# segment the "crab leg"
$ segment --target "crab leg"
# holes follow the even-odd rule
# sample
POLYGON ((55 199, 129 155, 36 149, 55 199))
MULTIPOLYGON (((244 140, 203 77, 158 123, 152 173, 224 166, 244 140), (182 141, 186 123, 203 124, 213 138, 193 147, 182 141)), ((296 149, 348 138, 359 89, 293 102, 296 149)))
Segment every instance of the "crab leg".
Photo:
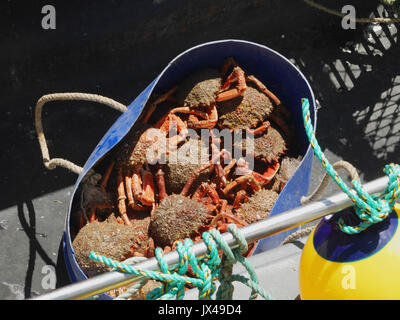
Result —
POLYGON ((188 133, 187 127, 183 120, 174 114, 168 114, 161 125, 159 123, 159 128, 163 133, 167 134, 172 133, 174 132, 173 128, 176 128, 176 135, 168 138, 169 146, 169 150, 175 150, 180 143, 184 140, 188 133))
POLYGON ((223 149, 219 152, 216 151, 216 147, 213 143, 212 145, 214 153, 212 157, 211 161, 214 166, 216 174, 223 184, 224 185, 228 184, 227 183, 224 170, 219 160, 222 156, 224 160, 229 159, 231 159, 231 155, 227 150, 223 149))
POLYGON ((141 179, 138 171, 135 172, 132 181, 132 185, 135 199, 139 200, 143 205, 147 206, 151 206, 155 203, 154 196, 154 185, 153 176, 147 164, 146 167, 140 169, 141 179))
POLYGON ((267 168, 265 172, 261 174, 248 168, 246 161, 242 158, 237 161, 238 170, 241 174, 248 175, 253 175, 256 180, 257 181, 262 184, 265 184, 270 182, 274 177, 278 171, 280 167, 280 165, 278 161, 277 161, 273 163, 267 168))
POLYGON ((199 200, 201 200, 204 196, 204 195, 208 194, 208 195, 213 202, 214 204, 218 204, 220 202, 220 198, 216 190, 212 186, 207 183, 202 183, 196 192, 193 194, 192 199, 199 200))
POLYGON ((115 164, 114 160, 109 166, 106 171, 104 175, 103 180, 101 184, 101 187, 104 191, 106 187, 111 174, 113 168, 115 164))
POLYGON ((245 203, 248 199, 248 198, 247 194, 245 190, 239 190, 236 195, 234 200, 233 207, 235 209, 239 208, 243 200, 245 203))
POLYGON ((227 177, 232 169, 236 163, 236 159, 232 159, 230 163, 226 166, 223 169, 225 178, 227 177))
POLYGON ((225 196, 229 196, 230 192, 237 186, 242 186, 245 184, 249 184, 251 188, 255 191, 259 191, 261 188, 259 183, 256 179, 252 174, 248 174, 250 175, 244 175, 237 178, 233 181, 228 184, 222 191, 223 192, 225 196))
POLYGON ((160 200, 161 201, 167 197, 166 189, 165 185, 164 172, 161 167, 160 165, 156 173, 156 180, 159 192, 159 196, 160 200))
POLYGON ((263 174, 258 173, 254 171, 252 173, 256 180, 261 183, 264 184, 269 183, 274 177, 279 170, 280 166, 279 162, 277 161, 270 166, 269 166, 263 174))
POLYGON ((96 221, 96 217, 95 212, 96 214, 96 208, 90 208, 89 215, 90 219, 89 217, 89 222, 92 222, 96 221))
POLYGON ((133 188, 133 179, 136 179, 137 177, 134 172, 134 174, 131 176, 126 176, 125 178, 125 182, 126 192, 128 200, 128 204, 131 209, 135 211, 142 211, 146 209, 138 203, 135 203, 134 193, 133 188))
POLYGON ((226 74, 228 70, 231 66, 235 67, 238 66, 237 62, 232 58, 234 57, 229 57, 224 64, 223 68, 221 70, 221 77, 224 77, 226 74))
POLYGON ((188 123, 189 121, 189 126, 194 129, 201 129, 205 128, 206 129, 210 129, 214 128, 218 121, 218 114, 217 109, 215 104, 213 104, 209 109, 208 114, 207 112, 208 118, 209 119, 203 120, 198 120, 198 118, 194 115, 190 115, 189 118, 188 123))
POLYGON ((216 143, 219 145, 221 141, 221 139, 215 136, 213 130, 210 130, 211 138, 212 138, 211 143, 212 152, 213 156, 212 161, 215 165, 215 170, 217 175, 224 185, 226 185, 227 184, 226 175, 224 170, 221 165, 219 161, 220 156, 223 156, 224 160, 231 159, 231 162, 235 160, 231 158, 231 154, 226 150, 225 149, 221 150, 222 154, 220 153, 216 143))
POLYGON ((281 102, 278 97, 275 96, 272 92, 268 90, 262 82, 254 76, 253 75, 249 75, 248 77, 247 75, 247 80, 252 82, 257 86, 259 90, 268 96, 275 104, 277 106, 281 105, 281 102))
MULTIPOLYGON (((186 183, 181 192, 181 195, 186 196, 188 193, 190 188, 200 173, 214 165, 218 163, 218 158, 222 157, 221 156, 225 158, 225 157, 230 156, 229 152, 228 152, 224 149, 212 157, 212 158, 209 163, 206 164, 194 171, 191 176, 186 183)), ((222 176, 219 178, 224 179, 226 179, 225 178, 222 171, 222 176)))
POLYGON ((158 104, 159 104, 169 99, 172 94, 176 91, 177 87, 173 87, 173 88, 169 90, 169 91, 162 95, 151 104, 148 111, 147 112, 142 121, 145 123, 147 123, 151 116, 154 112, 158 104))
POLYGON ((125 177, 125 181, 126 193, 128 200, 128 206, 133 207, 135 203, 132 188, 132 177, 128 175, 126 176, 125 177))
POLYGON ((194 109, 189 107, 178 107, 173 109, 169 112, 170 114, 179 113, 189 114, 198 116, 204 119, 208 119, 208 114, 199 110, 194 109))
POLYGON ((262 125, 257 128, 253 129, 247 129, 247 132, 254 135, 257 135, 262 133, 270 127, 270 122, 268 121, 266 121, 262 123, 262 125))
POLYGON ((220 231, 225 232, 227 231, 227 223, 223 221, 224 219, 233 221, 237 226, 242 227, 248 224, 239 218, 230 213, 226 212, 227 210, 228 205, 227 204, 227 200, 223 199, 225 200, 221 200, 221 205, 219 213, 214 217, 210 223, 211 227, 213 225, 217 225, 220 230, 220 231))
POLYGON ((118 191, 118 207, 120 214, 124 221, 126 225, 131 225, 131 223, 127 215, 127 211, 125 201, 126 197, 127 198, 125 193, 124 182, 122 174, 122 168, 119 168, 118 173, 117 179, 118 191))
POLYGON ((244 72, 240 67, 236 66, 228 77, 224 85, 222 86, 221 90, 222 92, 217 95, 216 100, 218 102, 233 99, 243 94, 247 87, 246 82, 246 80, 244 72), (233 89, 225 91, 230 86, 232 81, 233 83, 234 81, 238 81, 237 87, 233 89))
POLYGON ((191 176, 186 183, 181 192, 182 197, 183 196, 187 196, 188 193, 190 188, 200 173, 212 166, 211 162, 207 164, 206 164, 195 171, 193 172, 191 176))

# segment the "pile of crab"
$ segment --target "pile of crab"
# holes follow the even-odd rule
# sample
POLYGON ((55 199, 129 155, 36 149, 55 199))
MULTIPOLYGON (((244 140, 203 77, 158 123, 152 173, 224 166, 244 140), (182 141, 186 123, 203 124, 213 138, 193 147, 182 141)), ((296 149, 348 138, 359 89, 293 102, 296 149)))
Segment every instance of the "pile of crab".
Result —
POLYGON ((267 218, 281 190, 297 167, 300 161, 293 138, 295 134, 290 114, 278 98, 255 76, 246 74, 233 58, 228 58, 221 70, 203 69, 192 74, 179 85, 149 102, 143 115, 119 144, 95 168, 103 178, 83 184, 79 212, 79 230, 73 241, 76 259, 84 272, 89 276, 105 271, 104 267, 88 258, 89 252, 93 250, 116 260, 121 261, 134 256, 153 257, 155 247, 160 247, 166 252, 175 249, 177 241, 190 237, 194 242, 200 241, 202 233, 214 227, 224 233, 228 224, 233 223, 240 227, 267 218), (251 134, 253 138, 251 145, 246 138, 235 142, 233 147, 252 158, 233 157, 233 151, 225 148, 226 136, 217 135, 222 130, 233 134, 251 134), (208 139, 201 139, 206 131, 208 139))

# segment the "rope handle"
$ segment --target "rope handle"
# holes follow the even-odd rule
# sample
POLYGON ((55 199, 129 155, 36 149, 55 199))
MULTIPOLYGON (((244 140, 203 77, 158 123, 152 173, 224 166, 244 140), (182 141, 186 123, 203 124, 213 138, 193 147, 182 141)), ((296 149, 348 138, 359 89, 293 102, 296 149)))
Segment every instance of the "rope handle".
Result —
MULTIPOLYGON (((300 201, 302 205, 316 200, 322 195, 326 188, 332 180, 327 171, 325 173, 321 182, 309 196, 303 196, 300 201)), ((349 174, 351 181, 355 180, 360 181, 360 177, 359 176, 356 168, 350 163, 346 161, 341 160, 336 162, 332 165, 332 166, 334 170, 343 169, 349 174)))
POLYGON ((52 101, 60 101, 79 100, 95 102, 107 105, 108 106, 123 113, 127 110, 126 106, 110 98, 95 94, 82 93, 76 92, 69 93, 58 93, 43 95, 37 102, 35 112, 35 124, 44 164, 47 169, 52 170, 58 166, 63 167, 79 175, 83 170, 83 168, 65 159, 59 158, 50 158, 49 152, 45 136, 43 131, 42 118, 42 110, 45 103, 52 101))

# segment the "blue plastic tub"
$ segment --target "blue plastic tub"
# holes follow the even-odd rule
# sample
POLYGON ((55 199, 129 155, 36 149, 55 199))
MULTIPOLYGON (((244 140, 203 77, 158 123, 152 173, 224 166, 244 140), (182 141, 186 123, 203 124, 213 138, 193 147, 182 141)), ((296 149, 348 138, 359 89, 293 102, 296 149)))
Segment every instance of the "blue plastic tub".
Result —
MULTIPOLYGON (((71 281, 74 282, 88 279, 75 260, 72 244, 70 218, 72 205, 76 191, 82 179, 90 169, 120 141, 129 131, 142 112, 152 92, 165 92, 196 70, 208 67, 220 68, 223 64, 227 57, 233 56, 247 74, 253 74, 258 78, 273 92, 277 95, 287 108, 291 111, 298 134, 298 143, 303 155, 303 159, 299 167, 280 194, 270 215, 274 215, 296 207, 300 205, 300 198, 307 193, 311 174, 313 154, 304 130, 301 112, 301 98, 308 98, 310 102, 310 108, 315 128, 316 121, 315 99, 311 88, 305 77, 290 61, 277 52, 259 44, 240 40, 221 40, 207 43, 194 47, 184 52, 171 61, 155 80, 147 86, 139 96, 128 106, 128 110, 118 118, 99 143, 85 164, 83 172, 78 178, 72 195, 66 220, 64 239, 64 250, 66 265, 71 281)), ((278 246, 283 239, 296 229, 292 229, 264 239, 259 242, 254 254, 278 246)))

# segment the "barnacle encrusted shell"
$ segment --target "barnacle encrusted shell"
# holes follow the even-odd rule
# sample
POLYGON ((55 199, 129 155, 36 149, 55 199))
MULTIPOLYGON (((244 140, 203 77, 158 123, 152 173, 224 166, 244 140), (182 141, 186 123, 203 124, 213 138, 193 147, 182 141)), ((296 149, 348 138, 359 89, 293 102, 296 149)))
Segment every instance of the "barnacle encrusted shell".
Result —
POLYGON ((249 224, 266 218, 268 217, 278 197, 278 193, 270 190, 265 189, 261 189, 249 198, 249 200, 241 205, 235 212, 235 215, 249 224))
POLYGON ((215 102, 216 95, 219 90, 221 86, 221 79, 218 71, 214 69, 203 69, 195 72, 185 79, 185 81, 181 84, 177 93, 177 99, 179 105, 187 106, 193 108, 210 106, 211 104, 215 102))
POLYGON ((260 123, 266 120, 273 110, 273 106, 270 100, 266 95, 250 85, 249 85, 242 95, 236 98, 217 103, 219 118, 218 124, 220 127, 232 129, 243 129, 256 127, 260 123))
POLYGON ((154 240, 155 246, 170 246, 177 240, 184 239, 193 235, 197 232, 202 225, 204 225, 207 219, 207 211, 205 206, 201 202, 179 195, 173 194, 162 200, 159 206, 154 211, 152 215, 149 230, 151 236, 154 240))

